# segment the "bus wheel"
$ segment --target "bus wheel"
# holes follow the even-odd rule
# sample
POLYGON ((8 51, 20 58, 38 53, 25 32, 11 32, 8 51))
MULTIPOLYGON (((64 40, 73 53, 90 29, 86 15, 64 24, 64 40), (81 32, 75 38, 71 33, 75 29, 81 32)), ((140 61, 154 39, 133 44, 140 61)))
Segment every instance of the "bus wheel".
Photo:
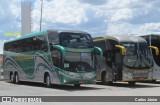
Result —
POLYGON ((106 76, 106 73, 102 73, 102 75, 101 80, 103 84, 106 84, 106 78, 105 80, 106 76))
POLYGON ((10 75, 10 79, 13 84, 14 82, 14 76, 12 72, 10 75))
POLYGON ((17 72, 15 75, 15 83, 18 84, 19 84, 20 80, 19 82, 19 77, 17 72))
POLYGON ((112 85, 114 83, 112 81, 108 81, 107 80, 106 85, 112 85))
POLYGON ((156 83, 156 80, 152 80, 152 83, 156 83))
POLYGON ((106 85, 112 85, 114 83, 111 81, 106 81, 106 73, 103 73, 102 75, 102 79, 101 79, 103 84, 106 85))
POLYGON ((47 75, 45 79, 46 79, 45 82, 46 80, 46 85, 47 87, 51 87, 51 80, 49 75, 47 75))
POLYGON ((81 84, 74 84, 74 87, 79 88, 81 84))
POLYGON ((130 81, 128 82, 130 86, 136 85, 134 84, 137 82, 134 81, 130 81))

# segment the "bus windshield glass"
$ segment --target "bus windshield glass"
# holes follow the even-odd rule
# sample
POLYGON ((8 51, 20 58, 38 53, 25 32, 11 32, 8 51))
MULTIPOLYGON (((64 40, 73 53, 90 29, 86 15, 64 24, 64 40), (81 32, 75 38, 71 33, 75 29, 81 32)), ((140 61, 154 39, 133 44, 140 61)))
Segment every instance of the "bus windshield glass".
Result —
POLYGON ((89 72, 94 70, 93 67, 94 69, 93 54, 91 53, 81 53, 69 52, 64 53, 66 54, 65 58, 64 59, 64 69, 68 71, 75 72, 89 72))
POLYGON ((150 67, 152 64, 153 63, 152 60, 150 51, 147 45, 147 43, 124 43, 122 44, 126 49, 126 55, 124 57, 123 61, 125 66, 132 68, 150 68, 150 67))
MULTIPOLYGON (((158 35, 152 35, 150 36, 151 38, 151 45, 154 46, 158 47, 158 48, 160 52, 160 36, 158 35)), ((159 67, 160 65, 160 55, 156 55, 154 50, 152 48, 152 54, 155 62, 159 67)), ((148 40, 148 44, 150 44, 150 40, 148 36, 147 40, 148 38, 147 42, 148 40)))
POLYGON ((93 42, 91 36, 88 34, 74 33, 61 33, 60 36, 60 44, 65 47, 74 48, 92 48, 93 46, 93 42))

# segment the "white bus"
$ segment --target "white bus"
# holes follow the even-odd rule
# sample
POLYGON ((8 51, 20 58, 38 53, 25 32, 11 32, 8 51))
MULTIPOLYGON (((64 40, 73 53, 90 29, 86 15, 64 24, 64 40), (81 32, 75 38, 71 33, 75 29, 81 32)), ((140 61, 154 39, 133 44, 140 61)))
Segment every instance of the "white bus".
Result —
POLYGON ((110 84, 117 81, 127 82, 131 85, 134 85, 136 82, 141 81, 151 81, 152 79, 152 69, 153 63, 151 55, 150 48, 151 48, 157 51, 156 47, 152 46, 148 46, 146 40, 140 37, 136 36, 129 36, 125 35, 127 36, 107 36, 94 38, 94 42, 95 46, 100 47, 103 51, 103 55, 100 69, 98 70, 97 71, 97 78, 96 76, 97 81, 101 81, 105 84, 110 84))
POLYGON ((96 68, 95 59, 95 55, 98 56, 98 54, 102 55, 101 52, 102 52, 100 48, 96 47, 94 47, 93 41, 91 35, 85 32, 79 31, 75 31, 69 30, 71 31, 61 30, 46 30, 48 31, 44 31, 30 34, 26 35, 14 40, 10 41, 4 43, 4 74, 5 80, 10 80, 11 82, 18 83, 21 81, 40 82, 45 84, 49 87, 53 84, 74 84, 74 86, 78 87, 82 84, 92 84, 96 82, 96 74, 95 70, 96 68))
MULTIPOLYGON (((153 58, 153 79, 154 83, 156 80, 160 80, 160 55, 157 56, 155 52, 155 50, 151 50, 151 54, 153 58)), ((156 46, 159 50, 160 48, 160 35, 154 35, 150 34, 152 35, 144 35, 140 37, 144 37, 142 38, 146 39, 147 42, 149 46, 156 46)))

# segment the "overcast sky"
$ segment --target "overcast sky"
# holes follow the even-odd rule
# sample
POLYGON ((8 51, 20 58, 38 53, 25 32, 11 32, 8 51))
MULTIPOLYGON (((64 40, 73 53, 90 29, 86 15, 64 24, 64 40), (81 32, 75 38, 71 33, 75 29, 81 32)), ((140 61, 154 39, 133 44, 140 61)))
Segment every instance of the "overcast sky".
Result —
MULTIPOLYGON (((81 30, 85 31, 89 33, 94 37, 101 35, 131 35, 136 34, 140 35, 141 34, 160 33, 160 7, 159 9, 160 0, 44 0, 43 11, 43 15, 42 30, 49 29, 64 29, 81 30)), ((4 32, 20 32, 21 28, 21 0, 5 0, 0 0, 0 54, 2 51, 4 41, 12 39, 17 37, 4 36, 4 32)), ((39 29, 40 12, 41 0, 22 0, 23 1, 30 1, 32 4, 32 15, 33 31, 38 31, 39 29)))

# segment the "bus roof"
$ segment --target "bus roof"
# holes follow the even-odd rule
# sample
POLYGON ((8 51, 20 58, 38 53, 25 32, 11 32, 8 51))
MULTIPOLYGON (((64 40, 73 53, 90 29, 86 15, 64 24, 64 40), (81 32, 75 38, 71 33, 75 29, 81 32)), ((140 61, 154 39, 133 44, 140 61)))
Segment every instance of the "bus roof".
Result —
POLYGON ((160 36, 160 34, 149 34, 145 35, 139 35, 143 37, 144 36, 160 36))
POLYGON ((131 42, 135 43, 146 42, 146 40, 144 38, 137 36, 121 35, 122 36, 118 35, 117 36, 113 35, 115 36, 106 36, 93 38, 94 41, 104 40, 111 39, 109 40, 114 40, 118 42, 131 42))
POLYGON ((82 31, 68 30, 48 30, 44 31, 36 32, 28 34, 27 34, 16 39, 7 41, 4 43, 6 43, 19 40, 31 37, 39 35, 49 33, 47 32, 51 32, 60 33, 64 32, 68 33, 66 32, 70 33, 68 32, 73 33, 78 33, 89 34, 86 32, 82 31))
POLYGON ((75 30, 47 30, 47 32, 52 32, 61 33, 65 32, 65 33, 69 32, 67 33, 76 33, 89 34, 87 32, 75 30))

